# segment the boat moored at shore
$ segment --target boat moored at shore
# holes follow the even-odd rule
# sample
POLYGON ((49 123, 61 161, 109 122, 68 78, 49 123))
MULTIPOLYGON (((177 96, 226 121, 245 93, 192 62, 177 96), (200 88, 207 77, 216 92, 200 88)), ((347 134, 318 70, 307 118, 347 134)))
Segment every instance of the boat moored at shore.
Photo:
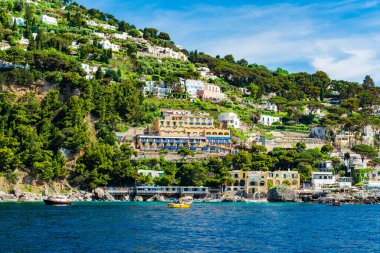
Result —
POLYGON ((45 205, 56 206, 67 206, 72 204, 72 201, 68 199, 64 196, 49 196, 49 197, 43 200, 45 204, 45 205))

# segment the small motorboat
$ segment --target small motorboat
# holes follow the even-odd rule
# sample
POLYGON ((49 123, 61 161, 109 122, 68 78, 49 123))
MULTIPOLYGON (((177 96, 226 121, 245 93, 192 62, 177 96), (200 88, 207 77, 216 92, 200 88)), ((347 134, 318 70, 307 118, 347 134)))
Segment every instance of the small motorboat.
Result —
POLYGON ((331 205, 336 206, 341 206, 341 202, 339 201, 335 201, 331 203, 333 204, 331 205))
POLYGON ((67 206, 72 204, 72 201, 68 199, 64 196, 49 196, 49 197, 43 200, 45 204, 45 205, 58 206, 67 206))
POLYGON ((192 203, 193 198, 189 197, 183 197, 178 200, 173 201, 175 202, 168 203, 168 207, 171 208, 190 208, 192 203))
POLYGON ((191 203, 168 203, 168 207, 171 208, 189 208, 191 207, 191 203))

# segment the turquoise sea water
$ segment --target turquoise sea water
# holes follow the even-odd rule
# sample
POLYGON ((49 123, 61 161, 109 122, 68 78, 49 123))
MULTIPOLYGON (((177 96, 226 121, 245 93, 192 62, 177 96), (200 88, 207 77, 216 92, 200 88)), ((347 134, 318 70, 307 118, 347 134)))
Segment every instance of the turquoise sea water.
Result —
POLYGON ((92 202, 88 203, 75 203, 69 207, 49 207, 41 203, 5 204, 0 202, 0 252, 380 252, 380 205, 345 205, 338 207, 324 205, 289 203, 269 204, 247 203, 227 203, 193 204, 192 209, 168 209, 164 203, 127 203, 117 202, 109 203, 92 202))

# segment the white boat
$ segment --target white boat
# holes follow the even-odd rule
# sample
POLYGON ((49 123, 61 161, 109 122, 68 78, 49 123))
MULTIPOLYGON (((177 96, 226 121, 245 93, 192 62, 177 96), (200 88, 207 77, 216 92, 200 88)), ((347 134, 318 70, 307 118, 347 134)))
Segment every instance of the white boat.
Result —
POLYGON ((49 197, 43 200, 45 204, 45 205, 60 206, 67 206, 72 204, 72 201, 66 198, 68 197, 64 196, 49 196, 49 197))

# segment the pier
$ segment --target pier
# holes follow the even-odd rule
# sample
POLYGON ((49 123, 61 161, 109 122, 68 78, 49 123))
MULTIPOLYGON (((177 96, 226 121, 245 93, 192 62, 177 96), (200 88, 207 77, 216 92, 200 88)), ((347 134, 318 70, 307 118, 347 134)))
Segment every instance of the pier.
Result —
POLYGON ((114 187, 104 188, 104 190, 110 194, 116 199, 122 198, 124 196, 135 196, 150 197, 156 195, 161 195, 166 197, 177 196, 205 196, 210 193, 208 187, 191 187, 169 186, 138 186, 136 187, 114 187))

